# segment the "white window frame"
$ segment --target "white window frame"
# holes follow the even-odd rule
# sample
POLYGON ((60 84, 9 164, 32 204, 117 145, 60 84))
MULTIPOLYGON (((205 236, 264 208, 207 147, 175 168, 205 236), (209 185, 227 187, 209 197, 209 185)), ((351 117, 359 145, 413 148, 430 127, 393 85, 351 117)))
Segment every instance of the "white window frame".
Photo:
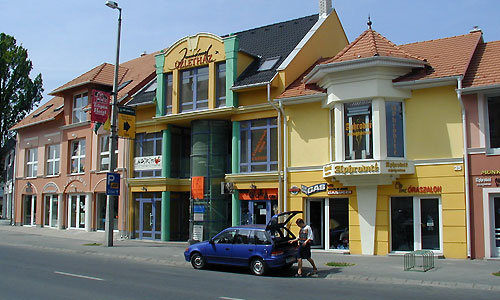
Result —
POLYGON ((38 148, 28 148, 30 149, 26 149, 26 177, 29 178, 36 178, 38 169, 37 167, 38 165, 37 156, 38 158, 38 148), (31 167, 31 171, 30 173, 30 169, 31 167))
POLYGON ((81 140, 76 140, 72 141, 70 152, 71 150, 71 155, 70 168, 71 174, 81 174, 85 173, 85 148, 86 144, 85 139, 79 139, 81 140), (73 172, 72 168, 73 166, 73 161, 77 161, 77 172, 73 172), (75 143, 76 144, 78 144, 78 150, 76 155, 73 155, 73 151, 75 143), (79 171, 83 168, 83 172, 79 171), (82 163, 82 158, 84 162, 82 163))
POLYGON ((72 123, 78 123, 87 121, 87 117, 86 113, 84 109, 88 104, 88 92, 78 94, 74 95, 73 99, 72 114, 72 123), (82 106, 77 106, 77 99, 82 99, 85 98, 87 99, 87 103, 82 106))
POLYGON ((483 98, 484 112, 483 110, 484 121, 485 133, 485 137, 486 153, 490 155, 499 155, 500 153, 500 148, 493 148, 491 147, 490 138, 490 123, 489 116, 488 99, 494 97, 500 97, 500 93, 495 93, 491 94, 485 94, 483 98))
POLYGON ((60 174, 60 144, 53 144, 47 146, 47 176, 56 176, 60 174), (51 159, 51 154, 53 151, 54 156, 51 159))
MULTIPOLYGON (((99 153, 98 160, 99 170, 102 171, 109 171, 110 169, 111 156, 110 155, 110 146, 111 142, 110 139, 110 135, 103 135, 99 136, 99 153), (107 149, 102 149, 103 141, 108 138, 108 145, 107 149), (107 165, 108 165, 107 169, 102 167, 103 163, 102 162, 106 157, 108 161, 107 165)), ((117 160, 118 156, 118 146, 115 152, 116 156, 115 157, 117 160)))
POLYGON ((48 223, 49 223, 48 227, 55 228, 59 225, 57 224, 59 223, 53 224, 52 220, 54 215, 56 216, 56 222, 59 222, 59 213, 58 215, 59 207, 59 195, 55 194, 45 194, 44 197, 44 209, 43 218, 44 218, 43 222, 44 226, 47 222, 47 220, 45 220, 46 214, 45 214, 48 209, 49 214, 48 219, 49 217, 48 223), (52 203, 55 198, 57 201, 57 209, 55 212, 53 209, 52 203), (49 201, 49 207, 47 207, 47 198, 49 201))

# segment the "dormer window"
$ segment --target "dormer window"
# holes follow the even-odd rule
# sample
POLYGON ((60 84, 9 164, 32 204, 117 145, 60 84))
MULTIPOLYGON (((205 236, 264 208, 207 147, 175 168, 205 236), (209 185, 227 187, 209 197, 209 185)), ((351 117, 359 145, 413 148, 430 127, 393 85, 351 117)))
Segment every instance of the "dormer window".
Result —
POLYGON ((78 123, 83 122, 87 120, 87 115, 84 109, 88 104, 88 93, 83 93, 74 96, 73 103, 72 119, 72 123, 78 123))
POLYGON ((272 69, 276 64, 280 58, 279 56, 276 57, 268 58, 264 60, 264 61, 260 66, 257 71, 267 71, 272 69))

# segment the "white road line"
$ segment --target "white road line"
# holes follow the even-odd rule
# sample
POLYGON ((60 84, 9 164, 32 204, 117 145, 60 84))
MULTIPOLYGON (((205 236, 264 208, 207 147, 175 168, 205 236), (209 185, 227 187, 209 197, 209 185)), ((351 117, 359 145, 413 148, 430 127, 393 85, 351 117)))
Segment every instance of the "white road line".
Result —
POLYGON ((219 297, 219 299, 224 300, 246 300, 244 299, 236 298, 226 297, 219 297))
POLYGON ((104 279, 99 278, 95 277, 91 277, 82 275, 68 273, 56 271, 53 272, 56 274, 58 274, 68 276, 80 278, 99 281, 104 281, 104 279))

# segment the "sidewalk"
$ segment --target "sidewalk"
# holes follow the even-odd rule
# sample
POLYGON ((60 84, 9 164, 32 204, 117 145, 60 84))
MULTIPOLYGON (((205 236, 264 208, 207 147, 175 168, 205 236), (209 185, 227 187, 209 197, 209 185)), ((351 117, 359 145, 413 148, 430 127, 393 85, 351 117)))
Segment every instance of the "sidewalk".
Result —
MULTIPOLYGON (((370 256, 335 254, 322 251, 313 251, 313 257, 319 270, 319 277, 329 280, 340 280, 359 281, 390 284, 401 284, 489 290, 500 291, 500 278, 491 274, 500 271, 500 260, 471 260, 435 259, 435 268, 425 272, 403 271, 403 256, 370 256), (355 266, 343 267, 331 267, 326 265, 327 262, 350 263, 355 266)), ((42 228, 0 225, 0 244, 21 247, 30 247, 55 251, 84 254, 181 267, 191 267, 189 262, 184 261, 183 252, 188 243, 182 242, 164 242, 120 239, 119 233, 115 232, 114 237, 114 247, 104 247, 104 232, 88 232, 76 230, 59 230, 48 228, 42 228), (100 246, 90 246, 94 243, 102 244, 100 246), (32 243, 35 237, 36 244, 32 243)), ((310 267, 309 263, 305 262, 306 272, 310 267)))

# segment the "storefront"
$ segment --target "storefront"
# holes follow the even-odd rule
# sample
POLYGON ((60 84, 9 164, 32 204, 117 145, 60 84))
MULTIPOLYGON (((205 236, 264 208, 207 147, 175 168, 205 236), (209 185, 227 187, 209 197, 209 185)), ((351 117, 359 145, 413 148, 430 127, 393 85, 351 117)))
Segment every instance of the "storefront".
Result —
POLYGON ((254 189, 246 190, 240 190, 238 194, 241 205, 240 216, 241 214, 241 224, 267 224, 270 220, 272 216, 278 213, 278 189, 254 189))

